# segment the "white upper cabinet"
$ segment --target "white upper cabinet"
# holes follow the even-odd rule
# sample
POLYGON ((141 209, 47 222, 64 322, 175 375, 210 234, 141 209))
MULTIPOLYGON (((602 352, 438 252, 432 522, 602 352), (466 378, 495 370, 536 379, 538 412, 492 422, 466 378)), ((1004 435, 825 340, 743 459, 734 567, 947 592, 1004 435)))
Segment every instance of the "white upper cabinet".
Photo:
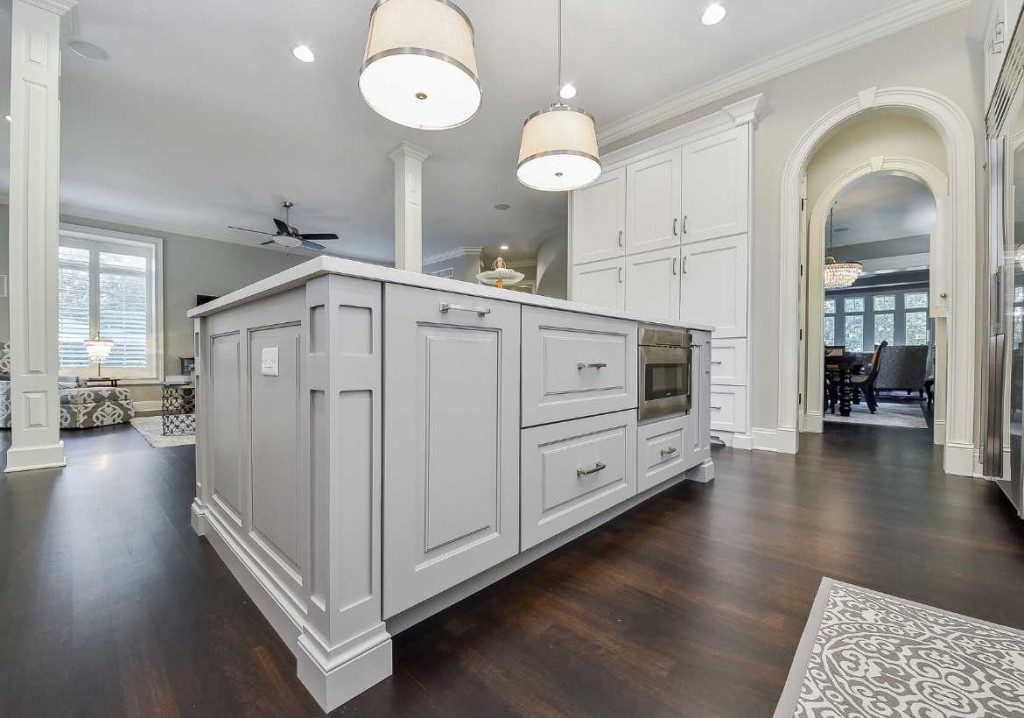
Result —
POLYGON ((749 148, 749 131, 747 126, 741 126, 682 146, 681 164, 682 190, 683 242, 695 242, 747 232, 749 148))
POLYGON ((680 316, 680 251, 678 246, 664 249, 628 256, 626 261, 625 308, 630 311, 668 320, 678 320, 680 316))
POLYGON ((620 310, 624 309, 625 283, 625 258, 619 258, 604 261, 573 265, 571 296, 573 300, 586 304, 611 308, 620 310))
POLYGON ((384 616, 390 617, 509 558, 519 551, 520 306, 513 303, 388 284, 385 291, 384 377, 393 390, 386 393, 384 412, 384 464, 387 484, 384 492, 383 553, 384 616))
POLYGON ((747 266, 747 235, 737 235, 694 244, 685 244, 682 250, 681 301, 681 312, 689 321, 714 326, 714 338, 745 337, 747 329, 747 293, 748 289, 747 266))
POLYGON ((605 172, 596 182, 573 193, 572 202, 572 225, 573 263, 589 262, 622 256, 625 252, 626 190, 626 172, 625 167, 605 172))
MULTIPOLYGON (((631 254, 679 245, 681 232, 680 161, 680 150, 675 149, 627 164, 626 241, 627 252, 631 254)), ((578 257, 573 261, 580 261, 578 257)))

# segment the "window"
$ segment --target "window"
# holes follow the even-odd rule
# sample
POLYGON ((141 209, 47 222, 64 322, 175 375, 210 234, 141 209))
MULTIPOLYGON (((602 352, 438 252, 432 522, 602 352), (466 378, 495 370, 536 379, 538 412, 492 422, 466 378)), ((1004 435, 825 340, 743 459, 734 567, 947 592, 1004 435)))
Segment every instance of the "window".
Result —
MULTIPOLYGON (((928 315, 929 294, 927 290, 917 289, 901 291, 892 290, 876 293, 864 289, 833 291, 823 302, 823 340, 825 345, 844 345, 849 352, 868 352, 883 341, 891 345, 929 344, 931 340, 931 321, 928 315)), ((1019 313, 1024 317, 1024 306, 1019 313)), ((1024 318, 1020 321, 1024 327, 1024 318)))
POLYGON ((162 374, 162 333, 160 325, 162 314, 160 285, 162 250, 160 240, 81 228, 62 227, 58 254, 59 356, 62 374, 95 375, 98 368, 90 364, 83 342, 97 333, 115 342, 102 368, 103 375, 129 378, 156 379, 162 374))

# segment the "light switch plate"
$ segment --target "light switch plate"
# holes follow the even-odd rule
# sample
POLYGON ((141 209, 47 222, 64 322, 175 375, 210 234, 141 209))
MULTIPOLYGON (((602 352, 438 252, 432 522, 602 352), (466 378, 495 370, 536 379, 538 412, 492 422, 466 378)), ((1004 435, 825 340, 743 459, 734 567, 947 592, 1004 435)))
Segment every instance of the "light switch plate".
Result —
POLYGON ((278 347, 266 347, 262 349, 261 360, 261 374, 265 376, 279 376, 279 356, 278 347))

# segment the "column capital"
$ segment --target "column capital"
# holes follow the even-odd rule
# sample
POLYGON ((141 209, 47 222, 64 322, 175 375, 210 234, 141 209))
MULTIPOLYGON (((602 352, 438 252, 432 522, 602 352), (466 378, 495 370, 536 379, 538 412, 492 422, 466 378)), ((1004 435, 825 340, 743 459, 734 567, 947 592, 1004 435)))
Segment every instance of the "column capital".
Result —
POLYGON ((421 162, 430 157, 430 152, 422 148, 403 140, 394 149, 390 151, 388 156, 395 162, 407 158, 411 158, 421 162))
POLYGON ((73 9, 79 4, 79 0, 17 0, 27 5, 33 6, 45 11, 51 12, 61 17, 73 9))

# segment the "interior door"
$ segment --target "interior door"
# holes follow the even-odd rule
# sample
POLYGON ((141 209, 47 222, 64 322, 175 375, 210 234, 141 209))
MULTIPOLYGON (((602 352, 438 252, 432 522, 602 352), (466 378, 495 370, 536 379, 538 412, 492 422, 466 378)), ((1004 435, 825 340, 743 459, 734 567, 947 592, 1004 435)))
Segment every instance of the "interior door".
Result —
POLYGON ((604 172, 600 178, 591 185, 575 191, 572 196, 572 263, 590 262, 621 256, 625 253, 626 193, 626 171, 624 167, 604 172))
POLYGON ((680 149, 674 149, 628 164, 627 169, 627 215, 626 248, 628 253, 636 253, 679 245, 681 227, 680 171, 680 149))
POLYGON ((385 316, 384 501, 384 615, 388 618, 514 555, 519 550, 519 507, 520 307, 516 304, 388 284, 385 291, 385 316))
POLYGON ((681 150, 681 169, 683 232, 683 242, 697 242, 747 232, 749 183, 749 127, 744 125, 686 145, 681 150))
POLYGON ((626 263, 625 308, 630 311, 668 320, 678 320, 680 315, 680 277, 679 273, 680 257, 679 247, 672 247, 667 249, 657 250, 629 256, 626 263))
POLYGON ((747 332, 747 235, 739 235, 682 246, 681 307, 682 315, 695 322, 714 326, 714 338, 745 337, 747 332))
POLYGON ((572 299, 587 304, 621 310, 624 308, 625 288, 625 259, 620 258, 574 266, 572 280, 572 299))

